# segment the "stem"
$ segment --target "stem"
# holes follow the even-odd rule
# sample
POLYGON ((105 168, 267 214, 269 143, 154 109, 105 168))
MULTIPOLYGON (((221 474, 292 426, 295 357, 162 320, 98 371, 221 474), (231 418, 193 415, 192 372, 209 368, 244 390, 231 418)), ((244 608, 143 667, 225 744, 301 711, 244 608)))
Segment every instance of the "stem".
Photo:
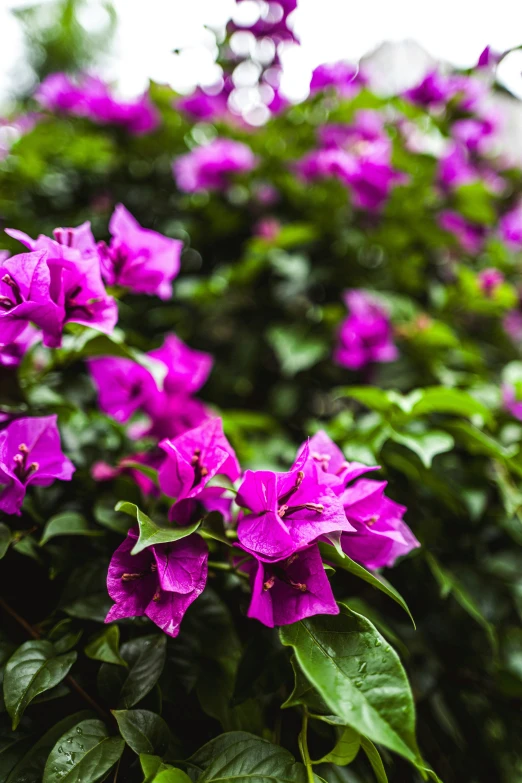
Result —
MULTIPOLYGON (((87 693, 71 675, 67 675, 65 680, 72 689, 106 722, 111 720, 111 716, 87 693)), ((20 625, 26 632, 30 636, 36 640, 41 638, 40 634, 22 617, 0 596, 0 607, 20 625)))
POLYGON ((307 740, 308 722, 309 714, 307 708, 303 707, 303 713, 302 728, 299 737, 299 744, 303 762, 306 768, 308 783, 315 783, 314 779, 314 775, 312 767, 312 761, 309 754, 307 740))

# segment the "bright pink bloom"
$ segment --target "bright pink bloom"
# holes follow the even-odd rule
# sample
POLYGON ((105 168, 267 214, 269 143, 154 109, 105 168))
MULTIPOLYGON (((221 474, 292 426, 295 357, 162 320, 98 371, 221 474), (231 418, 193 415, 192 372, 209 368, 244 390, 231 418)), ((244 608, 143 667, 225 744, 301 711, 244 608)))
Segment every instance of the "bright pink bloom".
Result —
POLYGON ((492 268, 481 270, 478 275, 479 286, 481 290, 486 296, 491 297, 494 293, 498 286, 504 282, 504 275, 498 269, 492 268))
POLYGON ((310 85, 310 92, 312 95, 318 92, 331 88, 335 89, 343 98, 353 97, 366 84, 367 80, 358 67, 344 61, 340 61, 335 63, 323 64, 315 68, 312 74, 310 85))
POLYGON ((179 394, 181 390, 185 394, 191 394, 197 392, 205 383, 212 368, 213 360, 212 355, 189 348, 174 333, 166 336, 161 347, 151 351, 148 355, 152 358, 163 363, 167 369, 167 374, 164 381, 164 390, 172 395, 179 394))
POLYGON ((458 213, 450 210, 442 210, 438 216, 439 225, 445 230, 454 235, 461 245, 468 253, 473 254, 479 253, 483 245, 486 232, 484 226, 469 222, 458 213))
POLYGON ((504 384, 502 387, 502 400, 504 408, 516 418, 522 421, 522 398, 521 400, 517 389, 512 385, 504 384))
POLYGON ((479 175, 474 166, 470 163, 465 150, 461 145, 453 144, 445 155, 439 160, 439 179, 444 186, 452 189, 478 181, 479 175))
POLYGON ((16 419, 0 432, 0 484, 5 486, 0 492, 0 509, 8 514, 19 514, 28 485, 49 486, 57 479, 69 481, 75 469, 72 462, 62 453, 56 415, 46 417, 16 419))
POLYGON ((522 247, 522 204, 517 205, 500 219, 500 233, 502 238, 511 249, 519 251, 522 247))
POLYGON ((398 356, 398 350, 393 342, 392 327, 387 313, 383 307, 362 291, 354 290, 345 292, 344 299, 349 311, 349 315, 342 324, 339 333, 337 346, 334 353, 334 359, 336 363, 354 370, 358 370, 374 362, 387 362, 394 361, 398 356))
POLYGON ((12 342, 4 346, 0 346, 0 366, 18 366, 28 349, 41 338, 41 331, 29 324, 25 328, 12 342))
POLYGON ((194 149, 190 152, 177 158, 173 165, 173 172, 179 189, 186 192, 196 192, 202 190, 223 190, 228 184, 231 174, 250 172, 256 166, 256 159, 251 149, 245 144, 229 139, 217 138, 208 144, 194 149))
POLYGON ((503 319, 502 325, 505 332, 515 344, 522 343, 522 312, 519 310, 512 310, 507 312, 503 319))
POLYGON ((142 228, 139 224, 123 205, 119 204, 115 209, 109 224, 112 239, 109 246, 104 243, 99 244, 103 278, 110 285, 121 285, 136 293, 155 294, 165 301, 172 296, 172 281, 179 273, 182 241, 166 237, 152 230, 142 228))
POLYGON ((177 99, 174 105, 179 110, 185 113, 195 120, 204 121, 210 121, 225 118, 228 114, 228 96, 231 90, 224 89, 217 93, 213 94, 207 93, 199 86, 193 93, 187 96, 177 99))
POLYGON ((146 368, 130 359, 118 357, 104 357, 89 359, 88 365, 93 381, 97 389, 100 409, 120 423, 125 423, 136 411, 144 409, 159 392, 154 378, 146 368))
POLYGON ((318 547, 314 545, 304 549, 285 560, 274 563, 266 563, 259 560, 250 561, 242 565, 241 569, 251 574, 252 596, 247 616, 256 619, 270 628, 290 624, 317 614, 338 614, 339 610, 321 559, 318 547))
POLYGON ((193 534, 172 543, 152 546, 132 556, 131 552, 138 538, 137 528, 130 530, 124 542, 117 548, 112 557, 107 576, 107 587, 110 597, 115 601, 106 618, 107 623, 129 617, 146 616, 167 634, 173 637, 178 635, 181 622, 187 609, 203 591, 206 583, 208 553, 207 546, 200 536, 193 534))

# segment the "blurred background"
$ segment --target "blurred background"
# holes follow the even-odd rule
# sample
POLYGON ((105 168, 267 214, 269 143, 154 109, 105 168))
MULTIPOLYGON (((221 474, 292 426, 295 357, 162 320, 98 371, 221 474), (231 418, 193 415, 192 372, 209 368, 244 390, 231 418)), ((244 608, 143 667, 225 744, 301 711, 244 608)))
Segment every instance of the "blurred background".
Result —
MULTIPOLYGON (((219 78, 217 39, 224 37, 226 23, 231 17, 239 24, 250 24, 258 11, 255 3, 243 2, 239 8, 233 0, 147 0, 145 6, 142 0, 78 0, 59 5, 51 0, 0 0, 0 105, 7 105, 14 95, 30 91, 35 83, 35 69, 43 52, 28 31, 45 30, 56 39, 57 68, 61 50, 62 66, 77 58, 78 64, 95 65, 99 75, 115 83, 123 96, 134 96, 144 91, 149 79, 172 86, 177 92, 188 93, 196 84, 211 85, 219 78), (75 49, 79 36, 71 33, 76 24, 93 45, 88 51, 85 46, 75 49), (69 57, 64 59, 61 49, 69 47, 69 57), (92 57, 97 58, 95 63, 85 62, 92 57)), ((497 0, 494 5, 488 0, 443 0, 429 5, 412 0, 375 0, 363 3, 345 0, 301 0, 288 21, 301 45, 286 41, 280 54, 283 67, 281 94, 297 102, 307 96, 312 71, 318 64, 343 59, 356 61, 365 56, 371 59, 382 90, 394 92, 413 86, 435 61, 443 61, 462 68, 472 67, 487 44, 495 51, 502 52, 519 45, 522 26, 522 4, 509 0, 497 0)), ((497 76, 498 82, 516 96, 522 97, 522 51, 515 50, 499 64, 497 76)), ((234 44, 239 50, 247 44, 241 32, 234 44)))

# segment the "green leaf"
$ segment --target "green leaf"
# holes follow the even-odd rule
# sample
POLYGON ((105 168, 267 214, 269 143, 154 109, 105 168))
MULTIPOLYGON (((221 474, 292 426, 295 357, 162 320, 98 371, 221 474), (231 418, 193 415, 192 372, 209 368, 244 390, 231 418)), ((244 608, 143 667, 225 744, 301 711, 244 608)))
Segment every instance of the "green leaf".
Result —
POLYGON ((110 624, 104 631, 89 642, 84 651, 87 656, 92 659, 126 667, 127 663, 121 656, 119 650, 120 630, 118 624, 110 624))
POLYGON ((388 779, 379 752, 373 743, 365 737, 361 737, 361 747, 367 756, 374 772, 378 783, 388 783, 388 779))
POLYGON ((191 778, 183 771, 163 762, 159 756, 147 754, 140 754, 140 761, 143 773, 145 776, 143 783, 191 783, 191 778))
POLYGON ((459 389, 440 386, 427 387, 422 390, 422 397, 413 407, 411 413, 413 417, 429 414, 434 412, 439 413, 451 413, 469 418, 475 415, 481 416, 485 422, 491 421, 492 416, 490 411, 484 404, 480 402, 467 392, 459 389))
POLYGON ((121 646, 121 657, 129 664, 127 668, 107 663, 102 664, 99 674, 99 684, 100 690, 109 701, 116 702, 118 709, 130 709, 148 694, 155 686, 164 668, 166 652, 166 636, 154 634, 130 640, 121 646))
POLYGON ((319 547, 322 556, 325 561, 345 570, 357 577, 362 579, 391 598, 400 605, 410 618, 415 628, 415 623, 411 613, 405 601, 395 588, 382 577, 368 571, 362 566, 351 559, 344 553, 340 554, 337 549, 325 543, 320 542, 319 547))
POLYGON ((64 718, 51 728, 33 745, 29 751, 15 766, 7 779, 6 783, 40 783, 48 756, 59 738, 68 730, 81 721, 92 716, 90 710, 84 710, 64 718))
POLYGON ((192 783, 191 778, 186 773, 179 769, 170 766, 168 769, 160 771, 153 779, 152 783, 192 783))
POLYGON ((134 517, 137 521, 139 526, 139 538, 130 554, 137 554, 150 546, 163 543, 168 543, 179 540, 195 532, 201 524, 200 520, 190 525, 184 526, 160 526, 155 523, 134 504, 126 501, 120 501, 115 508, 116 511, 120 511, 134 517))
POLYGON ((359 733, 350 727, 342 727, 340 731, 338 739, 334 747, 330 752, 320 759, 312 762, 313 764, 326 763, 332 763, 342 767, 349 764, 356 758, 362 739, 359 733))
POLYGON ((103 778, 119 759, 123 751, 125 743, 120 737, 109 737, 105 726, 102 721, 95 719, 82 721, 64 733, 56 743, 50 754, 46 764, 42 783, 93 783, 103 778))
POLYGON ((3 523, 0 523, 0 560, 4 557, 8 550, 10 544, 12 540, 12 536, 11 531, 7 525, 3 523))
POLYGON ((335 397, 346 397, 356 400, 372 410, 382 413, 387 413, 390 409, 394 407, 394 401, 389 397, 389 393, 381 389, 372 386, 362 387, 342 387, 334 390, 335 397))
POLYGON ((209 783, 213 781, 241 783, 302 783, 307 783, 306 769, 301 763, 297 763, 292 755, 286 750, 265 740, 245 732, 231 732, 222 735, 206 744, 191 757, 190 762, 202 772, 197 779, 198 783, 209 783))
POLYGON ((425 555, 429 566, 433 574, 439 585, 441 592, 441 597, 445 598, 452 594, 464 611, 478 623, 485 631, 494 654, 498 652, 498 641, 496 632, 494 627, 485 617, 473 598, 465 588, 451 572, 440 565, 433 555, 426 553, 425 555))
POLYGON ((29 703, 38 695, 52 688, 62 681, 77 658, 77 654, 73 652, 58 656, 52 643, 47 641, 28 641, 21 645, 10 658, 6 665, 4 679, 4 697, 7 710, 12 720, 13 730, 17 727, 24 712, 29 703))
POLYGON ((314 365, 327 354, 328 347, 323 340, 308 333, 299 326, 272 326, 267 333, 267 339, 278 359, 283 375, 291 377, 304 370, 308 369, 314 365))
POLYGON ((102 531, 92 530, 89 526, 87 521, 82 515, 75 512, 64 512, 53 517, 47 522, 40 541, 40 546, 44 545, 52 538, 59 536, 71 535, 75 536, 79 535, 84 536, 98 536, 103 535, 102 531))
POLYGON ((396 653, 367 619, 341 605, 341 614, 336 616, 318 616, 281 628, 280 635, 282 643, 293 648, 300 667, 333 713, 349 726, 401 755, 416 765, 421 763, 415 737, 415 714, 413 700, 407 677, 396 653))
POLYGON ((168 726, 160 716, 147 710, 113 710, 112 713, 117 721, 120 732, 129 747, 137 754, 157 754, 161 756, 167 751, 171 738, 168 726))
POLYGON ((395 442, 405 446, 416 454, 426 468, 430 468, 434 457, 440 454, 451 450, 454 445, 454 439, 449 433, 437 430, 432 430, 424 433, 408 432, 398 432, 394 430, 390 430, 390 438, 395 442))

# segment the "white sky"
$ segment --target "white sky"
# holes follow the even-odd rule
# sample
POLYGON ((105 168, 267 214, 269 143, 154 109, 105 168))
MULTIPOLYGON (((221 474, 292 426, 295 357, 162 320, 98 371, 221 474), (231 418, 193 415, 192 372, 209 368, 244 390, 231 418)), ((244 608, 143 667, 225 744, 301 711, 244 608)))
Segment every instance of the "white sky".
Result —
MULTIPOLYGON (((302 44, 284 53, 283 60, 285 71, 283 90, 293 98, 304 97, 312 69, 319 63, 341 59, 356 60, 385 41, 414 40, 435 57, 462 66, 471 66, 488 43, 494 50, 503 50, 522 44, 522 2, 515 0, 440 0, 429 2, 414 0, 300 0, 294 16, 294 28, 302 44)), ((236 7, 235 0, 114 0, 120 21, 115 52, 104 65, 103 74, 116 81, 124 94, 135 94, 143 90, 149 78, 169 83, 176 89, 186 92, 197 82, 212 83, 216 73, 211 49, 213 36, 204 26, 218 27, 224 24, 236 7), (172 49, 184 49, 182 55, 175 55, 172 49)), ((22 36, 17 22, 10 13, 11 9, 34 4, 35 0, 0 0, 0 104, 13 88, 14 80, 28 78, 19 65, 23 59, 22 36)), ((515 52, 501 64, 500 79, 515 93, 522 96, 522 52, 515 52)), ((101 0, 89 0, 80 20, 88 30, 94 30, 105 18, 101 0)), ((408 64, 400 64, 405 71, 409 71, 408 64)))

